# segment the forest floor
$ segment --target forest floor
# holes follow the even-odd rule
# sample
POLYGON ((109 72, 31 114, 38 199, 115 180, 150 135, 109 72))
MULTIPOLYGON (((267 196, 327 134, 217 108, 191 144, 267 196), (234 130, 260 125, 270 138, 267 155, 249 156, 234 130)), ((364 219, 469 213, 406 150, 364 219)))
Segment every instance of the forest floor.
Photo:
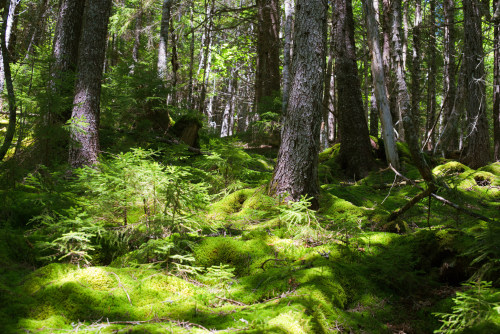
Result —
MULTIPOLYGON (((201 157, 199 167, 218 174, 224 192, 212 197, 204 208, 190 210, 190 217, 177 218, 173 208, 172 223, 158 222, 162 233, 152 234, 154 221, 147 218, 150 207, 138 200, 129 202, 124 221, 117 225, 122 211, 108 204, 109 215, 102 213, 103 200, 81 204, 89 195, 80 189, 79 200, 68 200, 68 184, 57 190, 46 181, 54 176, 28 178, 16 188, 1 192, 4 213, 0 237, 0 333, 193 333, 221 332, 264 333, 434 333, 448 320, 448 330, 456 328, 465 333, 500 333, 499 227, 468 216, 435 200, 423 200, 394 222, 387 223, 387 216, 421 191, 397 177, 390 169, 381 169, 360 180, 350 180, 343 175, 335 161, 338 145, 320 154, 321 208, 317 213, 308 209, 307 199, 288 206, 265 194, 265 185, 272 172, 273 158, 236 148, 223 149, 220 145, 211 156, 201 157), (78 205, 85 208, 85 212, 67 214, 51 220, 36 218, 47 214, 41 208, 78 205), (105 225, 108 234, 91 234, 86 243, 86 221, 113 221, 112 227, 105 225), (58 235, 55 226, 60 223, 72 225, 72 231, 58 235), (58 250, 58 256, 49 256, 39 249, 58 250), (68 242, 69 232, 81 232, 68 242), (463 285, 470 278, 477 284, 463 285), (234 188, 227 187, 229 178, 234 188)), ((500 216, 500 162, 475 171, 455 161, 438 161, 433 171, 442 186, 439 195, 467 209, 497 220, 500 216)), ((418 182, 419 176, 401 145, 404 175, 418 182)), ((150 157, 140 156, 139 163, 121 158, 143 168, 150 157)), ((197 171, 191 170, 182 176, 194 181, 197 171)))

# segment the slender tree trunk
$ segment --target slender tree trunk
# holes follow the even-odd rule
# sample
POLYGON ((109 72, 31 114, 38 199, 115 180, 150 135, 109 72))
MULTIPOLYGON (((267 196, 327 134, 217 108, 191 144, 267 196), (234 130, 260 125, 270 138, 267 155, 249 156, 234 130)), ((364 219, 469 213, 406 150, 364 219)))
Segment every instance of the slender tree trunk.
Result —
POLYGON ((409 8, 409 4, 410 0, 404 0, 403 5, 403 45, 402 56, 403 66, 406 70, 407 63, 408 47, 408 40, 409 24, 408 20, 409 12, 408 14, 409 8))
POLYGON ((284 52, 283 67, 283 76, 282 99, 282 115, 286 112, 288 100, 290 80, 291 54, 292 33, 293 23, 294 8, 293 4, 293 0, 284 0, 285 12, 284 40, 284 47, 283 54, 284 52))
POLYGON ((0 149, 0 161, 3 160, 12 143, 14 137, 16 126, 16 101, 13 86, 10 65, 10 58, 8 50, 8 45, 9 23, 13 20, 8 18, 10 15, 14 15, 15 9, 11 7, 16 4, 16 0, 10 1, 12 2, 7 1, 5 7, 0 41, 2 58, 3 76, 7 89, 9 109, 9 121, 3 143, 0 149))
POLYGON ((360 179, 367 175, 373 168, 375 164, 371 151, 368 127, 366 121, 361 94, 361 87, 357 69, 356 54, 354 38, 354 21, 351 0, 336 0, 334 3, 334 22, 336 22, 335 40, 334 41, 336 61, 335 71, 337 78, 339 129, 341 134, 340 161, 342 168, 352 174, 355 179, 360 179))
POLYGON ((176 33, 174 29, 173 21, 171 19, 170 26, 170 32, 172 44, 172 53, 171 57, 172 71, 172 95, 171 93, 172 99, 172 104, 175 106, 178 102, 177 86, 178 76, 178 71, 180 67, 178 58, 177 45, 177 37, 176 33))
POLYGON ((160 39, 158 53, 158 60, 157 64, 158 76, 166 83, 168 76, 167 66, 168 62, 168 51, 169 31, 169 27, 171 12, 171 8, 174 0, 163 0, 162 13, 160 31, 160 39))
POLYGON ((363 0, 363 6, 367 22, 367 26, 369 45, 372 56, 371 66, 374 89, 379 112, 382 129, 382 136, 384 141, 384 145, 386 157, 387 160, 394 168, 399 169, 399 159, 395 141, 393 123, 388 101, 384 73, 382 55, 380 48, 379 41, 378 27, 376 23, 372 0, 363 0))
POLYGON ((466 105, 468 123, 467 134, 467 143, 461 160, 472 168, 478 168, 487 164, 490 160, 490 142, 488 120, 486 112, 486 94, 483 44, 481 21, 481 13, 480 4, 472 0, 463 0, 464 12, 464 61, 463 65, 465 69, 466 86, 465 107, 466 105))
POLYGON ((257 52, 255 93, 257 108, 259 108, 259 104, 265 101, 265 98, 270 98, 279 93, 280 89, 280 60, 279 62, 280 48, 279 29, 280 25, 279 4, 278 0, 257 0, 257 15, 258 19, 257 32, 257 52))
POLYGON ((194 22, 193 11, 194 3, 193 1, 190 7, 190 31, 191 35, 190 46, 190 54, 189 73, 188 96, 188 106, 189 110, 194 108, 193 93, 193 82, 194 60, 195 38, 194 22))
POLYGON ((411 105, 412 111, 411 113, 414 118, 413 122, 415 123, 417 134, 419 137, 420 111, 420 102, 421 96, 420 92, 421 88, 420 82, 421 78, 421 46, 422 12, 421 0, 415 0, 415 11, 414 26, 412 30, 413 36, 413 43, 412 50, 413 48, 411 68, 411 105))
POLYGON ((374 90, 373 88, 370 100, 370 116, 369 114, 370 120, 370 135, 378 138, 379 137, 378 120, 378 112, 377 103, 374 90))
POLYGON ((112 0, 89 0, 85 14, 85 23, 80 44, 78 60, 78 75, 76 80, 74 101, 72 115, 70 163, 73 168, 97 163, 99 148, 99 138, 98 133, 100 113, 100 102, 101 84, 106 47, 107 31, 108 22, 111 10, 112 0))
MULTIPOLYGON (((199 109, 201 114, 205 114, 205 105, 206 93, 208 84, 210 68, 211 61, 212 41, 213 15, 215 3, 212 0, 212 3, 205 1, 205 5, 206 21, 208 21, 205 26, 204 43, 202 41, 204 48, 200 62, 198 73, 203 69, 202 83, 200 95, 199 100, 199 109)), ((210 115, 209 118, 210 121, 210 115)))
MULTIPOLYGON (((320 149, 323 150, 329 146, 328 134, 329 130, 328 124, 329 114, 331 112, 329 107, 330 103, 331 93, 331 88, 333 72, 333 68, 334 52, 332 42, 328 42, 326 46, 327 50, 326 52, 328 55, 325 75, 324 79, 323 102, 322 122, 321 126, 320 135, 320 149)), ((334 33, 334 26, 332 23, 330 35, 333 39, 334 33)))
MULTIPOLYGON (((455 5, 454 0, 443 0, 444 24, 444 35, 443 46, 444 50, 443 54, 444 62, 443 68, 444 72, 443 75, 444 85, 443 90, 444 97, 442 109, 443 109, 442 126, 440 132, 441 138, 445 128, 450 122, 456 98, 456 80, 455 49, 455 5)), ((444 152, 449 152, 458 149, 458 133, 456 132, 449 132, 449 145, 441 146, 444 152)))
MULTIPOLYGON (((493 90, 493 114, 494 148, 494 161, 500 161, 500 30, 500 22, 495 22, 494 31, 494 67, 493 90)), ((500 10, 500 0, 494 0, 494 8, 495 12, 500 10)))
POLYGON ((134 74, 135 67, 136 65, 139 61, 139 52, 141 44, 141 40, 142 22, 143 12, 142 5, 140 2, 138 6, 139 6, 136 19, 135 21, 134 34, 134 42, 132 50, 132 58, 133 62, 131 66, 130 73, 130 74, 134 74))
POLYGON ((432 150, 435 142, 435 128, 434 126, 436 118, 436 78, 437 74, 436 51, 436 19, 435 0, 431 0, 430 3, 429 43, 428 48, 428 58, 427 101, 426 134, 427 138, 426 141, 428 150, 432 150))
POLYGON ((328 7, 326 2, 322 0, 297 0, 296 9, 296 20, 294 42, 294 52, 292 64, 292 77, 288 107, 284 117, 281 138, 281 144, 278 156, 278 160, 270 186, 270 194, 287 194, 286 200, 297 200, 306 195, 312 197, 312 208, 319 208, 318 160, 320 127, 322 111, 322 100, 323 78, 325 69, 326 29, 328 7))
POLYGON ((406 135, 405 139, 408 145, 413 162, 418 169, 424 180, 428 183, 433 183, 433 176, 430 168, 424 159, 420 149, 417 127, 417 124, 415 124, 410 103, 410 99, 407 86, 405 79, 405 70, 403 66, 402 55, 402 46, 400 34, 401 22, 401 0, 393 0, 392 4, 393 10, 392 39, 393 60, 395 65, 398 91, 398 104, 401 112, 406 135))
POLYGON ((1 53, 0 54, 0 93, 4 92, 5 80, 5 72, 4 63, 2 59, 3 55, 9 52, 10 46, 10 42, 12 34, 15 18, 16 7, 19 1, 15 0, 4 0, 5 6, 5 11, 4 18, 5 22, 4 35, 4 41, 6 45, 6 51, 1 53))

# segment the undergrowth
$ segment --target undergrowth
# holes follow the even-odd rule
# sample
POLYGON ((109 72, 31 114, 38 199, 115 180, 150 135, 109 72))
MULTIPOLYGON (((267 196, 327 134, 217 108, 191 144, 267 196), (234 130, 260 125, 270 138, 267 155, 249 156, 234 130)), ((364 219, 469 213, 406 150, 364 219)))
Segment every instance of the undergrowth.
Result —
MULTIPOLYGON (((360 181, 343 177, 336 160, 338 145, 320 154, 321 206, 318 211, 311 210, 308 197, 288 204, 266 195, 266 186, 271 176, 274 161, 270 152, 252 152, 236 141, 204 138, 200 149, 211 154, 194 156, 181 146, 166 146, 156 150, 132 149, 124 153, 106 153, 97 167, 79 169, 73 173, 40 167, 14 186, 0 190, 0 328, 2 333, 33 332, 50 333, 62 331, 113 333, 120 332, 153 333, 203 333, 212 330, 252 333, 492 333, 500 330, 498 226, 474 219, 436 201, 423 200, 393 223, 386 223, 386 217, 420 191, 397 177, 388 169, 379 169, 360 181)), ((500 202, 500 169, 497 162, 476 171, 454 161, 435 166, 433 171, 441 187, 439 195, 488 217, 497 218, 500 202)), ((404 175, 419 182, 418 172, 409 162, 404 145, 400 146, 404 175)))

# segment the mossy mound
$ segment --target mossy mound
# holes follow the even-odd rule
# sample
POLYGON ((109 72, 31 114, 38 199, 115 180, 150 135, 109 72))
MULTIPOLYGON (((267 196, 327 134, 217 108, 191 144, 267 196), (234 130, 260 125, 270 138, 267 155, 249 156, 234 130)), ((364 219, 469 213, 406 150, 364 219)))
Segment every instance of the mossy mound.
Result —
POLYGON ((224 237, 211 237, 206 239, 194 249, 194 255, 198 265, 205 267, 217 266, 221 264, 226 264, 236 269, 234 273, 238 276, 243 276, 255 272, 263 261, 267 258, 271 258, 273 253, 271 247, 268 246, 265 241, 257 239, 244 241, 239 239, 224 237))
POLYGON ((498 162, 495 162, 486 166, 480 168, 478 171, 483 171, 491 173, 498 177, 500 177, 500 162, 496 161, 498 162))
POLYGON ((235 192, 227 196, 218 202, 214 203, 207 214, 207 220, 212 221, 225 221, 223 220, 239 221, 243 224, 252 222, 254 220, 260 220, 269 213, 276 204, 275 200, 269 196, 265 195, 263 187, 252 189, 243 189, 235 192))

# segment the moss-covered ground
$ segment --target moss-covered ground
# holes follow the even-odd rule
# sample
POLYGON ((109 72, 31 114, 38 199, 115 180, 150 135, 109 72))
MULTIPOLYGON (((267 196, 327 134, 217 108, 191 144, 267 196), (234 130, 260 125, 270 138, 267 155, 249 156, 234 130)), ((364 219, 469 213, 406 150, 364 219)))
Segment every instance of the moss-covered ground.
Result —
MULTIPOLYGON (((464 290, 462 283, 481 272, 481 280, 493 281, 492 296, 500 301, 498 270, 498 243, 489 248, 484 235, 491 228, 487 223, 461 213, 433 199, 421 201, 395 222, 387 223, 387 216, 421 191, 398 178, 390 170, 381 168, 362 180, 352 180, 340 172, 334 159, 338 146, 320 154, 320 179, 322 183, 321 207, 318 212, 296 211, 267 196, 263 185, 272 172, 272 159, 257 154, 239 157, 254 182, 216 196, 207 208, 196 212, 198 224, 196 229, 175 233, 166 232, 155 240, 165 240, 173 256, 166 260, 157 255, 140 253, 144 248, 132 247, 110 261, 73 264, 56 261, 46 265, 35 259, 36 251, 33 239, 23 236, 24 230, 11 227, 13 221, 30 219, 27 207, 14 200, 36 196, 24 187, 1 198, 10 199, 11 215, 0 233, 0 333, 204 333, 208 332, 277 333, 432 333, 442 326, 435 312, 451 313, 455 294, 464 290)), ((439 194, 458 205, 498 221, 500 217, 500 163, 495 163, 475 171, 455 161, 442 161, 432 170, 442 186, 439 194)), ((464 333, 500 333, 500 307, 471 324, 464 333)), ((420 183, 418 173, 402 151, 403 174, 420 183)), ((212 156, 212 163, 218 164, 224 178, 236 177, 227 166, 212 156)), ((35 193, 39 200, 48 203, 49 194, 35 193)))

